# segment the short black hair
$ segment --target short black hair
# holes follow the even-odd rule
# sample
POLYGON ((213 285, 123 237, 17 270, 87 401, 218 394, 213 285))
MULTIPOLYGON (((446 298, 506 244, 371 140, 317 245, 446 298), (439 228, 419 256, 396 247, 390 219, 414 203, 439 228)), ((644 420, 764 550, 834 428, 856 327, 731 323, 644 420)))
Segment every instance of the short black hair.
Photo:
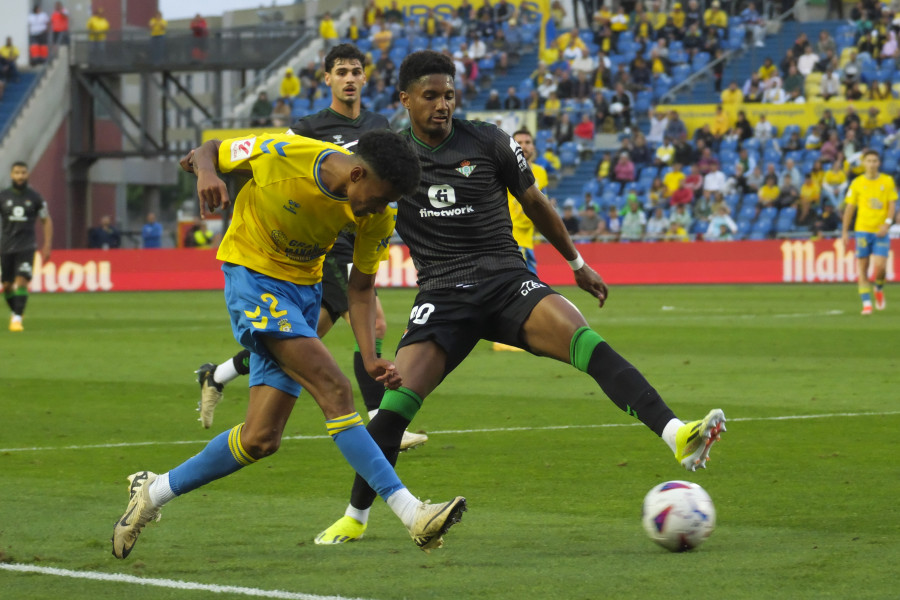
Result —
POLYGON ((514 132, 514 133, 512 137, 514 138, 519 135, 525 135, 529 136, 533 140, 534 140, 534 136, 527 127, 523 127, 514 132))
POLYGON ((377 177, 390 183, 396 191, 404 195, 410 195, 417 189, 421 175, 421 167, 417 156, 412 147, 404 137, 389 130, 375 130, 364 133, 360 138, 357 145, 354 149, 355 153, 372 169, 377 177))
POLYGON ((10 170, 11 170, 17 167, 22 167, 27 169, 28 167, 27 163, 23 161, 17 161, 13 163, 12 164, 10 170))
POLYGON ((399 74, 398 89, 404 92, 408 91, 410 85, 421 78, 429 75, 438 74, 448 75, 455 80, 456 70, 453 60, 444 54, 429 50, 421 50, 408 55, 403 61, 400 67, 399 74))
POLYGON ((362 51, 353 44, 343 43, 334 47, 329 51, 324 60, 324 67, 325 71, 330 73, 335 63, 339 59, 343 59, 349 61, 354 60, 358 60, 361 66, 365 67, 366 63, 366 58, 362 51))

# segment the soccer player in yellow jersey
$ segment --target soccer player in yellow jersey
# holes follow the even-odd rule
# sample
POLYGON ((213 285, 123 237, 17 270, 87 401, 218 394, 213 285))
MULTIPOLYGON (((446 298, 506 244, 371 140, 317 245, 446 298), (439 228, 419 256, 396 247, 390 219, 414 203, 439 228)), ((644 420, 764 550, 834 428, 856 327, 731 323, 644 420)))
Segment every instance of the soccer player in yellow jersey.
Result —
POLYGON ((355 154, 333 144, 285 134, 253 136, 205 143, 181 160, 182 169, 196 174, 201 213, 229 206, 227 188, 215 171, 243 171, 253 176, 236 197, 233 218, 217 253, 225 278, 225 296, 235 339, 250 351, 250 398, 245 422, 216 436, 200 453, 162 475, 142 470, 130 476, 130 500, 126 511, 113 528, 113 553, 118 559, 128 557, 144 525, 159 518, 160 508, 168 501, 269 456, 278 449, 287 420, 302 388, 306 388, 325 414, 327 430, 351 467, 371 484, 403 522, 418 546, 425 550, 441 546, 442 536, 467 507, 463 497, 435 505, 422 503, 408 491, 369 434, 354 407, 351 384, 316 334, 322 292, 321 283, 323 258, 344 227, 356 227, 357 233, 348 288, 351 323, 369 374, 392 390, 403 383, 392 362, 376 357, 374 338, 375 303, 374 280, 378 264, 385 256, 396 216, 388 204, 416 191, 421 173, 417 156, 403 138, 389 131, 370 131, 359 138, 355 154))
POLYGON ((858 287, 862 303, 862 315, 872 314, 872 288, 868 276, 870 256, 873 268, 875 309, 882 310, 886 305, 883 289, 890 246, 888 231, 893 222, 898 195, 893 178, 879 172, 880 158, 876 150, 867 150, 861 159, 866 172, 852 181, 846 194, 841 237, 846 248, 848 243, 850 226, 856 216, 854 229, 856 246, 858 287))
MULTIPOLYGON (((513 229, 512 233, 529 271, 537 276, 537 266, 534 248, 535 225, 525 213, 520 202, 507 190, 509 209, 513 229)), ((520 147, 524 156, 530 167, 538 188, 543 191, 548 186, 548 177, 546 171, 543 167, 532 162, 536 154, 536 149, 533 136, 528 129, 523 128, 513 133, 513 139, 520 147)), ((498 342, 493 342, 494 351, 524 351, 520 348, 498 342)))
MULTIPOLYGON (((525 214, 520 203, 512 194, 508 192, 508 200, 513 229, 513 236, 516 241, 525 261, 527 269, 537 275, 536 259, 534 252, 534 242, 535 228, 533 222, 525 214)), ((541 166, 533 163, 536 153, 536 149, 533 137, 528 129, 521 129, 514 133, 513 138, 522 150, 523 154, 531 169, 539 189, 544 190, 548 184, 548 177, 545 169, 541 166)))

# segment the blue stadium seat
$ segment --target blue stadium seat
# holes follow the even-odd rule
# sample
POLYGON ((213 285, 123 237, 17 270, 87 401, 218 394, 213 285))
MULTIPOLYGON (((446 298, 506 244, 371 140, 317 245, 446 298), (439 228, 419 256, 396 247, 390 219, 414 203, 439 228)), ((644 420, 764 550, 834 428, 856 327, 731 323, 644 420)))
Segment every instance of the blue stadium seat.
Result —
POLYGON ((672 78, 678 81, 682 81, 691 75, 691 67, 686 64, 679 64, 672 69, 672 78))
POLYGON ((694 73, 704 68, 710 61, 710 54, 707 52, 699 52, 694 55, 692 63, 692 69, 694 73))
POLYGON ((604 209, 606 209, 610 206, 616 206, 617 199, 620 195, 618 185, 611 186, 607 185, 605 188, 601 197, 601 204, 604 209))
POLYGON ((754 228, 745 239, 756 241, 764 240, 768 239, 768 232, 758 230, 754 228))
POLYGON ((736 140, 730 139, 723 139, 720 145, 720 152, 729 151, 737 152, 737 148, 738 144, 736 140))
POLYGON ((762 161, 763 159, 763 164, 767 163, 772 162, 777 164, 781 162, 781 153, 773 149, 767 149, 763 154, 762 161))
POLYGON ((733 150, 721 149, 720 147, 719 158, 720 164, 726 164, 730 163, 733 164, 739 161, 739 156, 737 152, 733 150))
POLYGON ((756 214, 756 205, 749 205, 743 204, 738 215, 739 220, 748 221, 752 223, 755 218, 756 214))
POLYGON ((758 152, 760 148, 760 143, 759 139, 755 137, 752 137, 747 139, 742 143, 742 147, 748 149, 748 151, 752 150, 758 152))
POLYGON ((571 141, 569 142, 565 142, 559 146, 559 152, 558 154, 560 161, 562 167, 575 168, 579 161, 579 152, 576 143, 571 141))
POLYGON ((755 207, 758 202, 758 198, 757 194, 753 193, 748 193, 743 196, 742 201, 742 207, 751 206, 755 207))
POLYGON ((688 56, 686 52, 682 49, 677 49, 670 48, 669 55, 669 61, 673 64, 683 64, 688 62, 688 56))
POLYGON ((589 193, 593 196, 598 196, 601 190, 601 186, 600 182, 597 178, 593 177, 585 182, 582 187, 582 195, 588 193, 589 193))
POLYGON ((752 221, 744 219, 738 219, 737 224, 738 228, 736 236, 739 240, 745 238, 749 235, 752 230, 753 225, 752 221))
POLYGON ((778 208, 771 206, 767 206, 762 208, 759 215, 758 220, 765 220, 772 221, 778 216, 779 212, 778 208))

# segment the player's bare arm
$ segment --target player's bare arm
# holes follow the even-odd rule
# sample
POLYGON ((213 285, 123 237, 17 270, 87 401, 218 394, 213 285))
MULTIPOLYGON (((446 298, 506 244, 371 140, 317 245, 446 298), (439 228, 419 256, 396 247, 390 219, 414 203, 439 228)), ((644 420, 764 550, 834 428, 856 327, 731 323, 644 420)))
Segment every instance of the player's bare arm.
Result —
POLYGON ((43 238, 43 244, 41 253, 43 262, 49 261, 51 254, 51 248, 53 232, 53 228, 52 219, 48 216, 42 220, 43 238))
POLYGON ((842 242, 846 249, 849 241, 849 229, 856 211, 856 206, 848 203, 845 207, 842 224, 842 242))
MULTIPOLYGON (((536 228, 554 247, 567 261, 575 260, 579 255, 561 219, 545 196, 535 184, 525 192, 519 200, 525 213, 534 223, 536 228)), ((598 299, 601 308, 604 304, 608 295, 608 287, 597 272, 586 264, 574 271, 575 282, 579 287, 598 299)))
POLYGON ((217 140, 209 140, 199 147, 192 150, 179 162, 181 167, 185 172, 194 173, 197 177, 197 189, 199 200, 201 218, 205 218, 207 211, 213 212, 218 208, 226 209, 230 203, 226 184, 218 175, 217 171, 218 163, 218 152, 221 141, 217 140))
POLYGON ((403 382, 392 361, 377 357, 375 349, 375 327, 376 313, 375 274, 366 274, 360 271, 354 266, 351 270, 348 280, 348 299, 350 323, 359 346, 364 365, 366 370, 372 378, 381 383, 388 389, 397 389, 403 382))

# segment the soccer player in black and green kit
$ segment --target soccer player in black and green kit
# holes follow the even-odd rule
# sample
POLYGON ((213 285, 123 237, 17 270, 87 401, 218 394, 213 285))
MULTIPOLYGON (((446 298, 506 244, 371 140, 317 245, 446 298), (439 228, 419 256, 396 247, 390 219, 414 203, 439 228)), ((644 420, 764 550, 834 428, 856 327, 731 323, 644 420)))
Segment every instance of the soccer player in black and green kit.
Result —
MULTIPOLYGON (((402 63, 399 75, 400 99, 409 114, 411 126, 406 132, 422 163, 422 177, 417 191, 399 202, 397 229, 409 249, 418 273, 419 292, 394 362, 404 375, 403 387, 385 392, 379 411, 367 427, 390 461, 396 461, 401 434, 421 407, 424 399, 460 364, 481 338, 516 346, 534 354, 566 362, 593 377, 615 404, 644 423, 667 443, 679 463, 688 470, 705 467, 710 447, 724 429, 724 413, 715 408, 702 420, 686 423, 678 419, 647 380, 592 329, 575 306, 529 272, 512 235, 507 189, 518 199, 528 217, 571 266, 577 284, 604 305, 608 288, 601 278, 580 256, 551 204, 538 187, 519 146, 505 132, 490 124, 455 119, 455 69, 451 59, 431 50, 410 54, 402 63)), ((362 538, 375 494, 358 475, 344 516, 316 537, 317 544, 335 544, 362 538)))
MULTIPOLYGON (((331 49, 324 59, 325 84, 331 88, 332 100, 330 107, 300 119, 289 129, 293 134, 329 142, 352 150, 361 134, 367 131, 389 129, 389 122, 383 115, 361 109, 361 96, 366 80, 365 69, 365 55, 352 44, 341 44, 331 49)), ((323 298, 317 333, 321 339, 341 317, 348 318, 347 286, 349 269, 352 264, 355 232, 343 232, 326 257, 323 269, 323 298)), ((211 427, 215 408, 222 397, 225 384, 239 376, 249 374, 249 352, 245 350, 220 365, 207 362, 197 370, 201 391, 201 399, 199 407, 201 424, 207 428, 211 427)), ((365 369, 358 347, 354 354, 354 373, 370 418, 377 412, 385 388, 369 376, 365 369)), ((380 301, 376 301, 376 352, 381 356, 381 345, 386 333, 386 323, 380 301)), ((404 450, 424 444, 428 440, 427 435, 405 431, 401 446, 404 450)))
POLYGON ((11 187, 0 192, 0 224, 2 228, 0 235, 0 267, 4 299, 11 310, 9 330, 13 332, 20 332, 24 330, 22 320, 28 297, 28 285, 32 277, 33 264, 36 248, 35 223, 39 218, 42 223, 43 242, 41 258, 45 261, 50 258, 52 239, 52 222, 45 202, 39 193, 28 185, 28 168, 25 162, 15 162, 11 168, 11 187))

